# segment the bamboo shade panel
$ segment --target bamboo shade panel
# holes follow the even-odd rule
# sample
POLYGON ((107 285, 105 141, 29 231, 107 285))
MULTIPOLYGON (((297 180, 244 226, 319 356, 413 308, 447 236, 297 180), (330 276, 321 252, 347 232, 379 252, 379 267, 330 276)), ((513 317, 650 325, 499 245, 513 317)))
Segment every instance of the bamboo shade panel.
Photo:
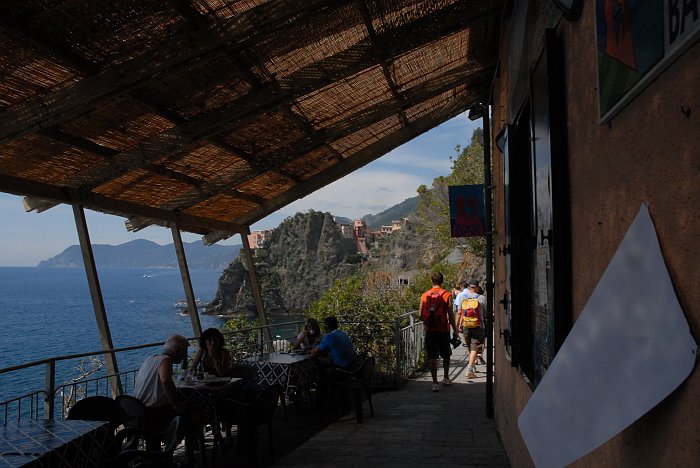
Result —
POLYGON ((319 127, 328 126, 356 113, 357 109, 367 107, 391 96, 391 91, 384 81, 381 67, 377 66, 362 73, 323 88, 297 101, 299 109, 319 127))
POLYGON ((224 195, 217 195, 187 209, 185 213, 197 216, 208 218, 212 218, 221 221, 229 221, 232 217, 234 218, 242 216, 259 206, 254 203, 238 197, 224 195))
POLYGON ((293 188, 294 184, 289 180, 275 172, 269 172, 240 184, 238 188, 241 192, 252 195, 263 197, 273 198, 287 190, 293 188))
POLYGON ((393 129, 400 126, 400 119, 394 115, 376 124, 362 129, 332 143, 332 147, 341 153, 347 158, 374 143, 393 129))
POLYGON ((337 162, 337 156, 331 153, 327 149, 323 148, 319 150, 313 151, 294 161, 294 162, 285 164, 282 167, 286 172, 303 179, 307 179, 316 173, 328 168, 337 162))
POLYGON ((55 141, 49 138, 38 135, 29 135, 26 137, 12 141, 0 147, 0 163, 5 173, 24 178, 30 178, 44 182, 51 182, 64 183, 68 176, 101 160, 102 158, 87 152, 55 141))
POLYGON ((73 204, 133 219, 130 229, 141 229, 150 222, 164 226, 174 223, 194 233, 246 231, 246 226, 375 159, 451 117, 487 102, 497 61, 499 30, 505 0, 364 0, 356 2, 329 0, 202 0, 185 1, 137 0, 88 1, 4 0, 0 10, 0 191, 73 204))
POLYGON ((226 150, 211 144, 202 144, 200 147, 182 157, 173 161, 165 161, 163 165, 168 168, 185 174, 189 174, 195 177, 210 181, 219 179, 228 180, 233 180, 242 178, 251 171, 251 167, 250 163, 226 150))

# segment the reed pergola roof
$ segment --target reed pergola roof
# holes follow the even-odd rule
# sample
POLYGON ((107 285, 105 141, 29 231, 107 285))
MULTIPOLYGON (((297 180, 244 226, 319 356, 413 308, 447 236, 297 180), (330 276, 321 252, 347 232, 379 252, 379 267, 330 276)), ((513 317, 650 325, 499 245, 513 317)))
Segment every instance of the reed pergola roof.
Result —
POLYGON ((27 196, 28 209, 44 210, 59 201, 127 217, 127 228, 137 230, 151 224, 177 225, 180 230, 204 234, 245 232, 249 225, 287 204, 338 179, 443 122, 486 100, 497 61, 498 36, 504 0, 379 1, 251 0, 5 0, 0 3, 0 191, 27 196))

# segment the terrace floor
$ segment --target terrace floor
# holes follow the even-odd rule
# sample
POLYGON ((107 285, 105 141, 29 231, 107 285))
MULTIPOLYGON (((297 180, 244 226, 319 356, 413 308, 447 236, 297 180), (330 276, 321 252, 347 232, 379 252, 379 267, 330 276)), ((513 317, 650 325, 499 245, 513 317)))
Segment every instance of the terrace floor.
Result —
MULTIPOLYGON (((364 422, 358 425, 353 410, 329 422, 314 413, 303 413, 292 405, 288 406, 288 421, 283 421, 282 412, 278 410, 273 428, 275 460, 270 455, 266 426, 259 429, 258 452, 259 466, 286 467, 379 467, 468 466, 510 467, 509 462, 496 430, 495 422, 485 416, 485 366, 477 366, 477 379, 466 380, 466 348, 461 347, 454 350, 450 374, 455 383, 449 387, 442 387, 438 393, 431 392, 431 379, 428 371, 409 381, 400 389, 373 393, 374 418, 370 417, 367 402, 363 402, 364 422)), ((214 466, 246 466, 237 458, 236 449, 223 451, 218 449, 214 466)), ((211 438, 207 437, 207 457, 211 462, 211 438)), ((184 457, 181 450, 175 459, 182 461, 184 457)))

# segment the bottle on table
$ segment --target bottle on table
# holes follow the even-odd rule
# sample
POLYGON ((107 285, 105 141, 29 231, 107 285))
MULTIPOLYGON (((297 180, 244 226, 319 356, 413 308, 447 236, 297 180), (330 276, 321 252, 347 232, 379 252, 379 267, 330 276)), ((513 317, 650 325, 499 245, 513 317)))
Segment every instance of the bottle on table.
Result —
POLYGON ((182 361, 182 362, 178 371, 178 380, 182 381, 186 380, 186 378, 188 371, 188 360, 186 356, 182 361))
POLYGON ((196 377, 199 381, 204 379, 204 355, 202 355, 202 357, 199 362, 197 368, 197 372, 196 377))

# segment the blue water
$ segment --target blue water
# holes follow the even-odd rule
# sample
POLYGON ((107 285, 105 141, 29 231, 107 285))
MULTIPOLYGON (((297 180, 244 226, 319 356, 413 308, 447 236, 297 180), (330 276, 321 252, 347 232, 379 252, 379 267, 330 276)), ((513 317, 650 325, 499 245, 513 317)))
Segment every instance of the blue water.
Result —
MULTIPOLYGON (((85 269, 55 269, 27 267, 0 267, 0 369, 54 356, 101 350, 85 269)), ((115 269, 97 269, 114 346, 118 348, 165 340, 170 335, 176 333, 189 337, 194 335, 189 316, 180 316, 173 303, 185 297, 179 269, 115 269)), ((44 365, 35 368, 0 375, 0 402, 44 387, 44 365)), ((190 270, 195 296, 209 302, 215 295, 221 270, 190 270)), ((145 356, 152 354, 153 348, 119 354, 120 371, 138 368, 145 356)), ((57 381, 62 382, 77 375, 77 360, 57 364, 57 381)), ((226 320, 211 316, 200 315, 202 329, 221 326, 226 320)))

